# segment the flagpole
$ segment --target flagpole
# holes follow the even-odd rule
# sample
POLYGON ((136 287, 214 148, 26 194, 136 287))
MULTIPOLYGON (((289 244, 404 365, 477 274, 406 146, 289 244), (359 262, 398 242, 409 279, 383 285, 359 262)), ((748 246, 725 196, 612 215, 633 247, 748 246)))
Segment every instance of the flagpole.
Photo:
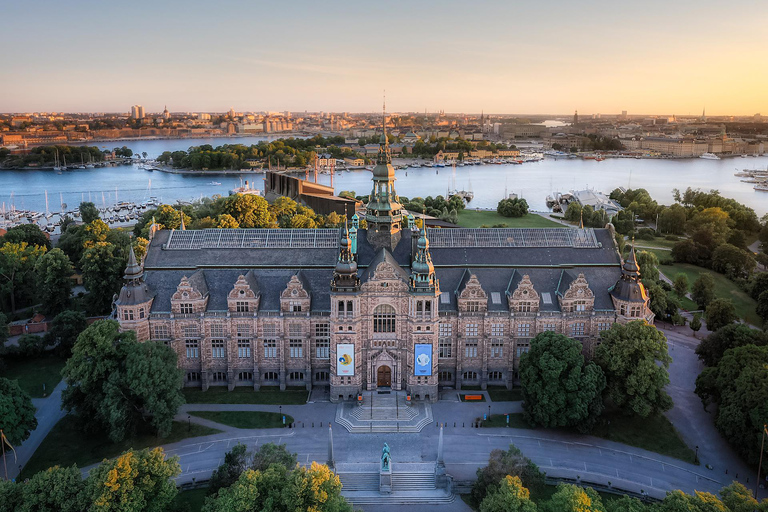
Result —
POLYGON ((0 445, 2 445, 2 454, 5 471, 5 479, 7 482, 8 478, 8 475, 6 459, 5 452, 5 437, 2 429, 0 429, 0 445))
POLYGON ((758 492, 761 475, 761 470, 763 453, 764 447, 767 424, 764 424, 763 428, 761 446, 760 460, 759 463, 758 470, 755 487, 755 499, 758 500, 758 492))

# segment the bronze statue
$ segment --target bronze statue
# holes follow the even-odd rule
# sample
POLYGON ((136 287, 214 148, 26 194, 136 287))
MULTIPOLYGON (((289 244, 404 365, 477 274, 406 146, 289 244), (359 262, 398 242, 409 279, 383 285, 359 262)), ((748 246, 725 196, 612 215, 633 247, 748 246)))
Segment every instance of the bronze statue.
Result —
POLYGON ((382 450, 381 463, 381 471, 390 471, 390 449, 387 443, 384 443, 384 446, 382 450))

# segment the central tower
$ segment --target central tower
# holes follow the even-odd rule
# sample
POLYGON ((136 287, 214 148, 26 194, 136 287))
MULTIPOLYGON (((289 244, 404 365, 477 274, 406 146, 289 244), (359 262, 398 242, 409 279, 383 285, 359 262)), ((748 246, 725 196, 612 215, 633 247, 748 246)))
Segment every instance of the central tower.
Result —
POLYGON ((395 171, 391 161, 391 155, 386 132, 386 114, 383 110, 382 131, 375 167, 373 169, 373 186, 366 209, 367 235, 368 242, 376 249, 386 248, 392 251, 400 241, 403 218, 403 207, 400 203, 394 185, 395 179, 395 171))

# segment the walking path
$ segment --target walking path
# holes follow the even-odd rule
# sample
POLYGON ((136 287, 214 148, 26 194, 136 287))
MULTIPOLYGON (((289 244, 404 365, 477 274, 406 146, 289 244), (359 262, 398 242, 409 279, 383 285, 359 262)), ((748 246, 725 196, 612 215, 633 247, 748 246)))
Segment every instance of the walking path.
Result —
POLYGON ((32 402, 36 409, 36 416, 38 423, 37 428, 31 432, 30 437, 20 445, 16 447, 16 452, 17 460, 12 460, 12 454, 8 454, 8 474, 9 478, 15 479, 48 434, 58 421, 62 419, 66 413, 61 408, 61 396, 63 391, 67 384, 62 380, 48 397, 32 399, 32 402))

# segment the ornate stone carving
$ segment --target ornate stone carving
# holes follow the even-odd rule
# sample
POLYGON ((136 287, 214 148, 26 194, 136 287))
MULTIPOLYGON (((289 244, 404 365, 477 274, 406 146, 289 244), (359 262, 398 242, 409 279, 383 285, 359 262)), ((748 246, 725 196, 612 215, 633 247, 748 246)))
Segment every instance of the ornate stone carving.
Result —
POLYGON ((583 273, 580 273, 577 278, 570 284, 569 288, 565 293, 563 297, 565 299, 594 299, 594 294, 590 288, 586 279, 583 273))
POLYGON ((172 297, 172 301, 190 301, 199 300, 203 298, 202 293, 192 287, 187 276, 183 276, 178 286, 177 285, 177 290, 172 297))

